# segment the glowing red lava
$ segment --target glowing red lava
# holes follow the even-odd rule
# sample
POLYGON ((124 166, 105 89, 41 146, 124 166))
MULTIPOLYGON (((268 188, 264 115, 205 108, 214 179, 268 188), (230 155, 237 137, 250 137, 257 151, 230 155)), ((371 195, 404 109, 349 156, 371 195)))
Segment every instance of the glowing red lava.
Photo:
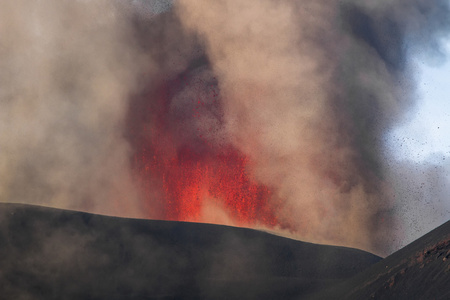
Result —
POLYGON ((211 201, 220 201, 220 206, 224 206, 238 225, 251 225, 258 221, 267 225, 276 225, 276 219, 272 212, 268 209, 267 202, 270 196, 269 188, 258 184, 249 178, 246 172, 247 159, 231 148, 215 154, 210 153, 203 157, 196 155, 190 149, 185 149, 170 157, 163 155, 158 151, 151 157, 141 156, 142 164, 146 167, 142 169, 143 177, 150 178, 154 181, 160 183, 165 205, 165 219, 172 220, 200 221, 202 206, 206 200, 211 201))
MULTIPOLYGON (((161 201, 163 219, 170 220, 202 222, 202 210, 205 203, 213 201, 216 207, 221 207, 233 221, 236 225, 247 226, 259 223, 272 227, 278 223, 269 202, 271 195, 269 188, 256 182, 247 172, 249 159, 230 145, 218 147, 212 145, 199 134, 184 140, 181 144, 176 133, 183 130, 182 125, 173 125, 173 117, 170 112, 170 100, 168 88, 173 88, 173 82, 157 92, 157 99, 153 93, 152 105, 138 109, 140 114, 146 113, 153 115, 139 126, 134 125, 134 130, 142 130, 146 132, 135 145, 136 149, 134 157, 135 165, 144 183, 143 187, 147 196, 149 203, 156 197, 161 201)), ((219 104, 217 99, 195 99, 197 106, 212 105, 217 108, 219 104)), ((198 116, 203 111, 194 109, 195 111, 186 112, 193 118, 198 116)))

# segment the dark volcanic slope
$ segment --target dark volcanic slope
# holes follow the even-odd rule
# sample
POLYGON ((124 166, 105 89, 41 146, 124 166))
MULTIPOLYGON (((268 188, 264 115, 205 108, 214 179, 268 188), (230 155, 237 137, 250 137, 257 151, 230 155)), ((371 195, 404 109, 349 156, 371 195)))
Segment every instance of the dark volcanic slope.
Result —
POLYGON ((301 242, 254 230, 206 224, 116 218, 26 205, 0 204, 0 299, 190 299, 208 298, 237 299, 285 299, 313 292, 352 276, 381 259, 377 256, 358 250, 340 247, 324 246, 301 242))
POLYGON ((422 237, 362 272, 353 278, 323 292, 316 295, 312 299, 393 299, 397 300, 424 299, 450 299, 450 221, 422 237))

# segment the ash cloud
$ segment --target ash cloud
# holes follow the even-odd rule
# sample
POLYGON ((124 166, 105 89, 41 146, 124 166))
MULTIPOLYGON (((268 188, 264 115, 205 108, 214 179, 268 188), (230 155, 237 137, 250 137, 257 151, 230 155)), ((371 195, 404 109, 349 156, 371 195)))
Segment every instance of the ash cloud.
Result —
MULTIPOLYGON (((422 55, 432 61, 442 56, 439 49, 440 39, 449 32, 450 21, 449 4, 444 0, 340 1, 325 0, 289 1, 260 0, 257 4, 237 0, 161 1, 13 1, 7 0, 0 14, 0 201, 30 203, 123 216, 163 218, 164 210, 157 182, 139 176, 141 166, 133 160, 140 141, 153 138, 151 128, 162 113, 167 114, 165 133, 157 137, 165 151, 177 151, 187 145, 199 148, 199 135, 215 149, 230 144, 248 157, 251 162, 247 171, 253 179, 272 189, 271 202, 280 225, 279 232, 304 240, 356 247, 385 255, 397 247, 392 243, 393 227, 399 227, 397 196, 392 178, 397 176, 388 162, 392 159, 385 144, 385 135, 415 103, 412 55, 422 55), (157 97, 161 84, 177 82, 166 107, 162 108, 157 97), (208 107, 199 109, 192 102, 197 96, 205 100, 208 107), (208 106, 213 93, 219 104, 208 106)), ((213 201, 204 210, 229 223, 228 213, 213 201)))
POLYGON ((292 226, 295 236, 312 241, 350 245, 380 253, 390 253, 390 228, 396 225, 392 187, 386 179, 386 166, 382 161, 390 159, 383 141, 385 133, 414 103, 411 55, 423 51, 432 57, 441 37, 449 31, 449 4, 444 1, 385 1, 381 3, 369 1, 259 1, 257 7, 248 2, 231 1, 180 1, 176 3, 177 12, 183 24, 203 39, 223 97, 226 127, 232 143, 253 160, 251 172, 260 182, 274 188, 276 193, 273 200, 281 203, 278 217, 292 226))
POLYGON ((130 147, 122 137, 128 97, 135 86, 146 54, 139 52, 132 38, 130 17, 131 7, 116 1, 7 1, 3 2, 0 16, 0 202, 19 202, 90 211, 100 213, 134 216, 140 215, 139 193, 135 186, 129 164, 130 147))

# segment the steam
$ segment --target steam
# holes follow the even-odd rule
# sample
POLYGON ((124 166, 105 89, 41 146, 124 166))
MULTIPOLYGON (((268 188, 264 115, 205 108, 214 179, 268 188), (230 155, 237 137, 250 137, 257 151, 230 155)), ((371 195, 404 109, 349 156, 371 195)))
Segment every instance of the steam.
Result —
MULTIPOLYGON (((42 1, 6 0, 0 12, 0 201, 29 203, 122 216, 163 218, 156 182, 143 182, 132 162, 140 136, 151 136, 150 128, 159 112, 156 96, 160 82, 177 80, 181 74, 188 75, 187 85, 179 88, 171 97, 169 127, 176 142, 165 150, 176 151, 186 143, 196 144, 199 134, 217 149, 229 143, 250 159, 248 173, 252 178, 272 191, 271 204, 280 223, 276 230, 303 240, 356 247, 380 254, 392 252, 393 227, 399 227, 393 182, 400 175, 389 171, 390 154, 384 143, 385 135, 415 103, 412 54, 434 59, 440 56, 439 40, 450 31, 449 3, 443 0, 340 1, 324 0, 287 1, 261 0, 256 3, 235 0, 161 1, 42 1), (198 119, 188 115, 196 108, 191 100, 197 97, 211 98, 211 93, 218 97, 221 106, 197 110, 198 119), (143 196, 143 190, 152 192, 152 200, 143 196)), ((203 221, 233 223, 219 202, 209 199, 203 208, 203 221)), ((166 137, 161 136, 160 143, 167 143, 166 137)))
POLYGON ((142 215, 139 209, 139 193, 135 187, 129 165, 129 146, 122 137, 128 97, 136 81, 143 55, 139 53, 130 37, 131 29, 126 6, 113 1, 11 1, 7 0, 1 5, 0 18, 0 201, 28 203, 128 216, 142 215))

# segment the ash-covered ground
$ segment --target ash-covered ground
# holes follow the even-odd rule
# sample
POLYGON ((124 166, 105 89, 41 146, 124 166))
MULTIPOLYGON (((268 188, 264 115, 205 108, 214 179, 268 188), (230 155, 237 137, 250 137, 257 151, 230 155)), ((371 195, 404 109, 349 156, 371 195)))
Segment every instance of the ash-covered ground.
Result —
POLYGON ((445 224, 385 259, 357 249, 314 244, 288 239, 256 230, 209 224, 117 218, 79 212, 16 204, 0 204, 0 211, 0 291, 3 299, 210 299, 449 299, 448 285, 450 281, 450 223, 445 224))

